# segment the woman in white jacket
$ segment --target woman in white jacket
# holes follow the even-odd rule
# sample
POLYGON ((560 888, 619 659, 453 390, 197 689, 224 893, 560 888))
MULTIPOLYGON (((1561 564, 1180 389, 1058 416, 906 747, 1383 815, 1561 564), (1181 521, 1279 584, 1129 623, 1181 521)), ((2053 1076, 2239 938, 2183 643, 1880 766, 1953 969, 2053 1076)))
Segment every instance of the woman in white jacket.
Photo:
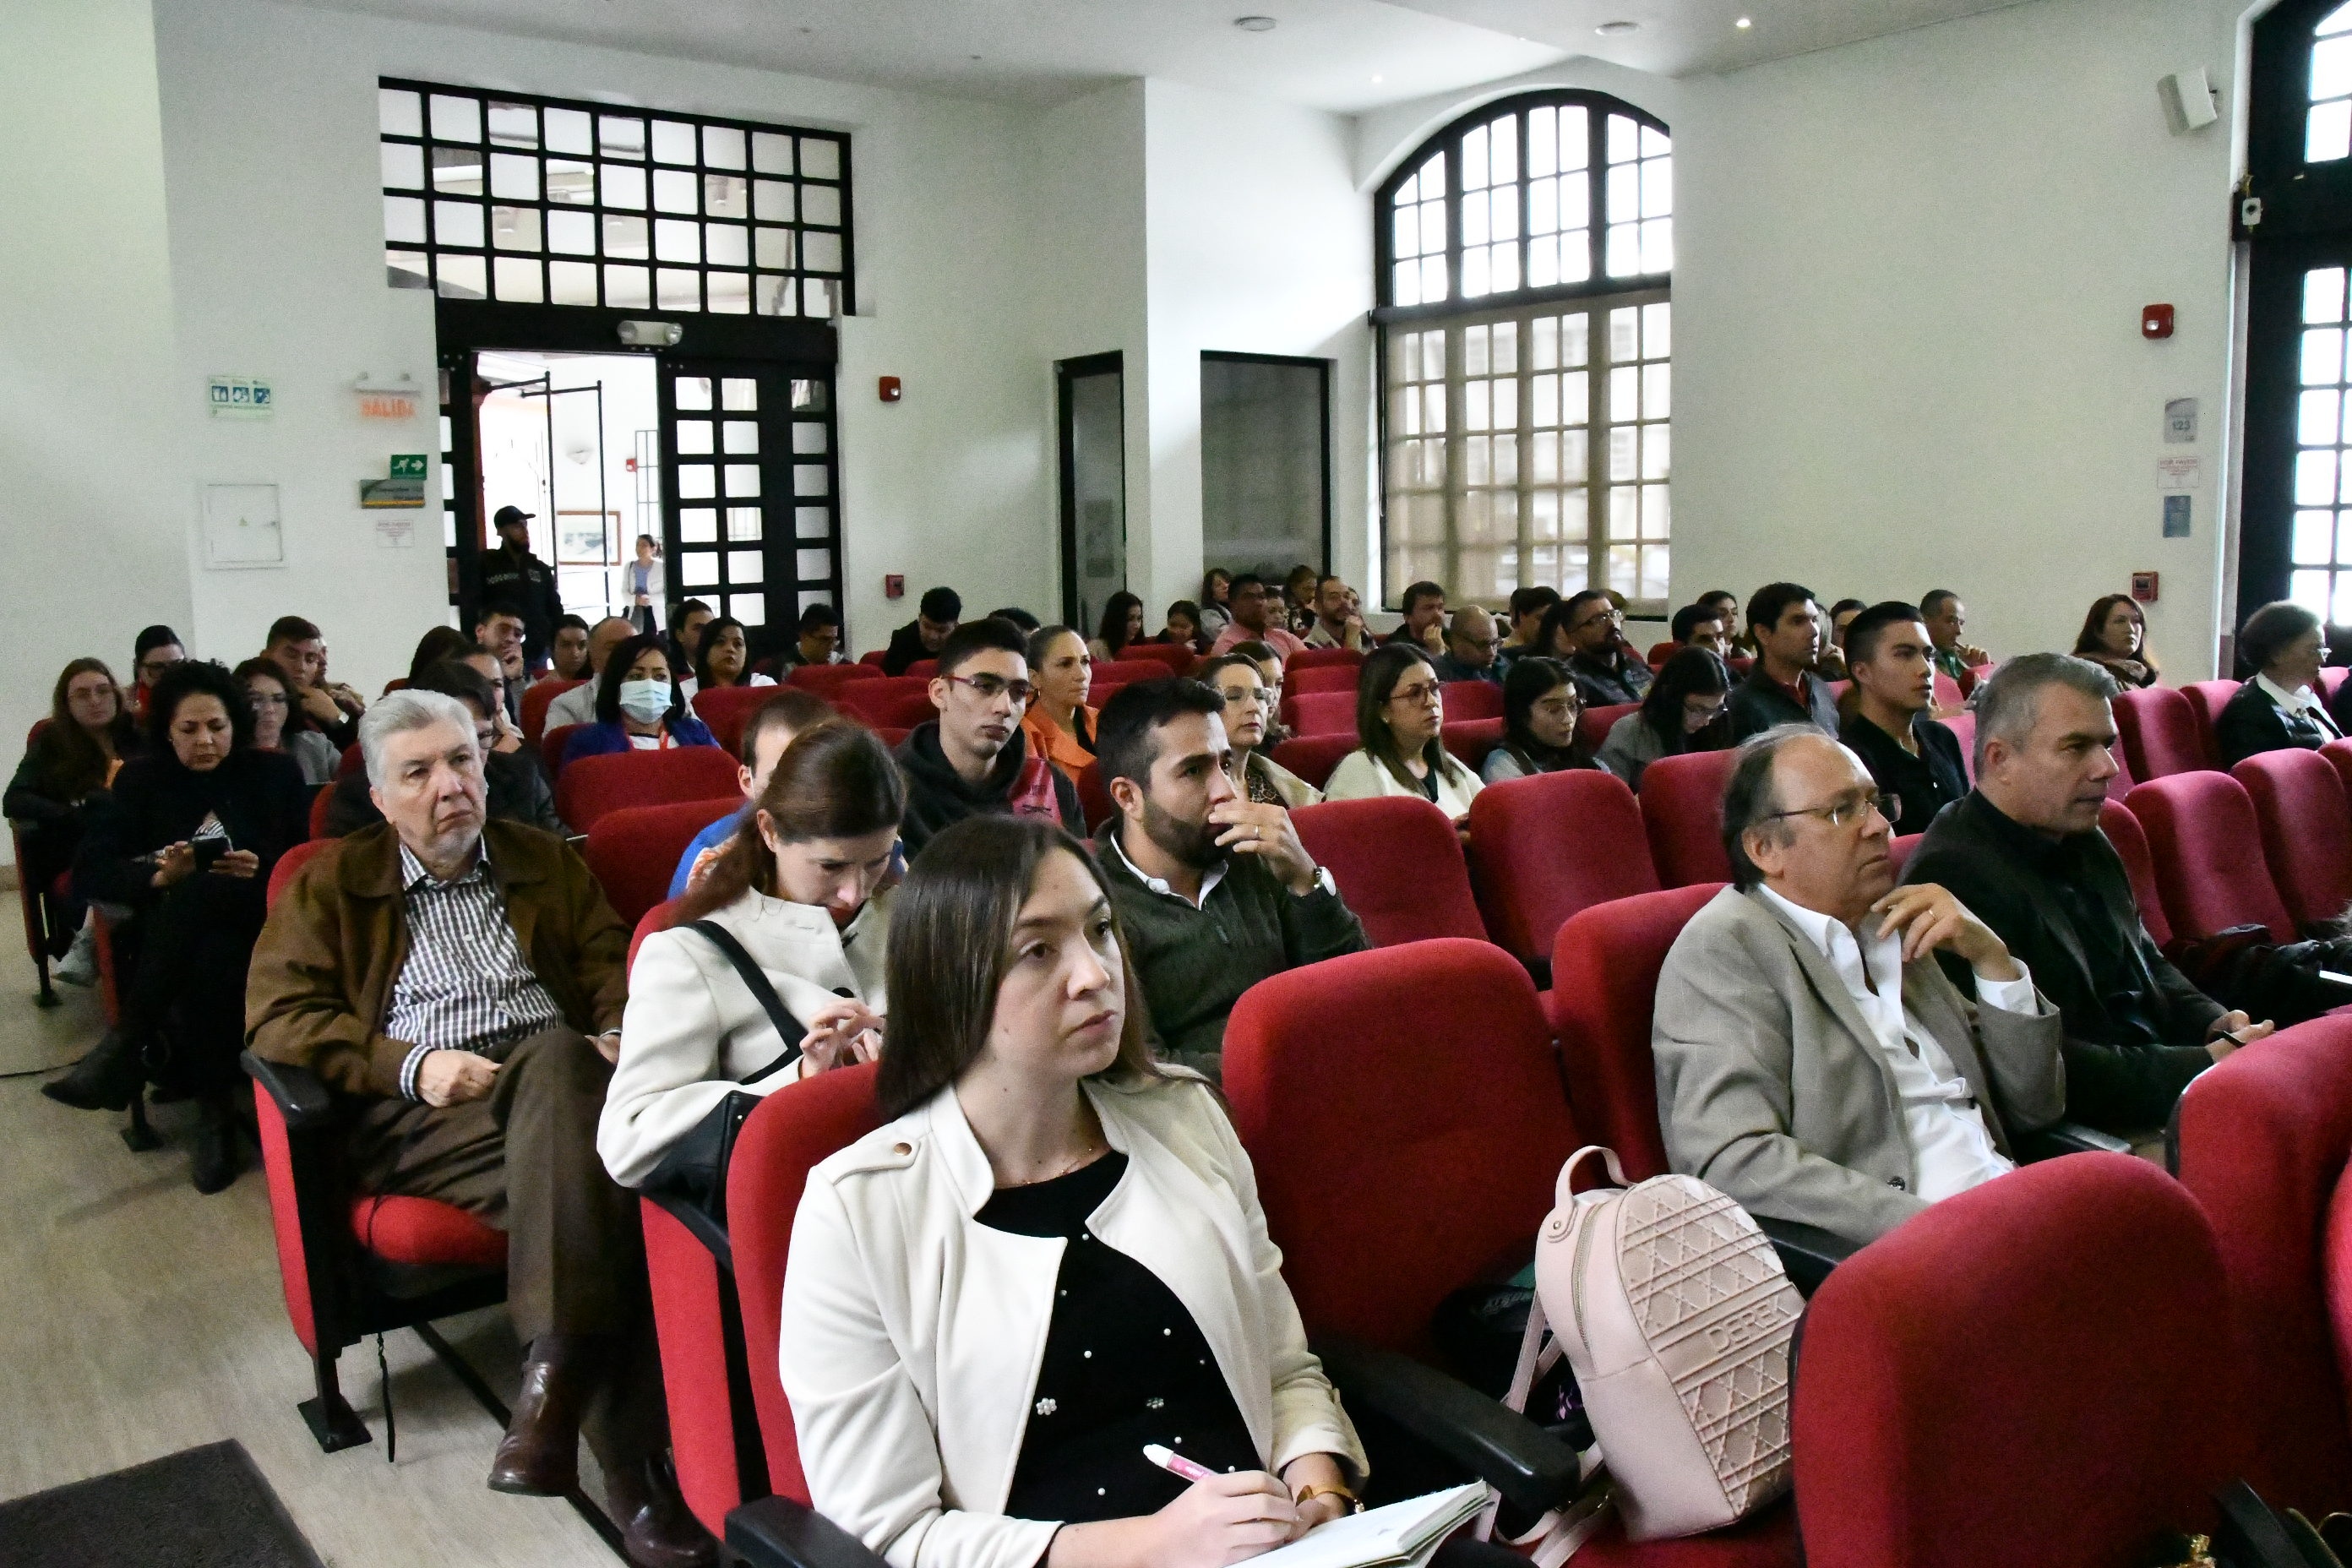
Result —
POLYGON ((646 937, 631 971, 622 1046, 598 1128, 598 1150, 614 1181, 633 1187, 647 1180, 667 1152, 731 1091, 761 1093, 843 1063, 874 1058, 886 1009, 885 973, 893 891, 885 885, 905 804, 903 780, 881 739, 863 727, 828 721, 803 731, 786 747, 756 805, 709 870, 685 897, 675 926, 646 937), (713 921, 743 947, 805 1034, 786 1041, 719 947, 688 922, 713 921), (749 1084, 742 1082, 797 1046, 798 1058, 749 1084))
POLYGON ((784 1289, 779 1363, 814 1507, 899 1568, 1213 1568, 1278 1545, 1349 1508, 1365 1461, 1355 1434, 1307 1341, 1258 1204, 1250 1163, 1213 1092, 1194 1074, 1153 1064, 1105 884, 1076 839, 1034 819, 983 816, 955 826, 929 843, 899 892, 889 968, 897 1009, 877 1089, 888 1123, 814 1169, 795 1220, 784 1289), (1190 1484, 1145 1459, 1144 1444, 1163 1444, 1213 1473, 1190 1484))
POLYGON ((1479 775, 1452 755, 1442 742, 1444 710, 1439 674, 1426 652, 1411 643, 1391 643, 1368 658, 1359 677, 1357 726, 1361 748, 1344 756, 1325 784, 1325 799, 1333 801, 1393 795, 1418 795, 1433 803, 1459 827, 1482 784, 1479 775))

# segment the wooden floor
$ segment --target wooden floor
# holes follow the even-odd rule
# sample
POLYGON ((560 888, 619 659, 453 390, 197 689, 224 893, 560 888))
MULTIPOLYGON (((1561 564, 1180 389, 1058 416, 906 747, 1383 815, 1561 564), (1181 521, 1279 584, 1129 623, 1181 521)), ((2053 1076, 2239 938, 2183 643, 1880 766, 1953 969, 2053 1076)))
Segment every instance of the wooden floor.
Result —
MULTIPOLYGON (((411 1332, 386 1338, 399 1429, 399 1462, 387 1465, 373 1343, 343 1353, 343 1387, 376 1440, 333 1456, 320 1453, 294 1406, 310 1393, 307 1362, 287 1322, 273 1249, 266 1190, 257 1170, 223 1194, 203 1197, 186 1181, 185 1107, 157 1108, 163 1149, 133 1154, 115 1136, 122 1117, 73 1111, 39 1096, 40 1076, 0 1079, 0 1499, 10 1499, 226 1437, 241 1440, 330 1568, 609 1568, 618 1561, 562 1501, 494 1495, 482 1484, 499 1430, 411 1332)), ((100 1016, 93 994, 59 986, 64 1006, 37 1010, 34 973, 20 943, 0 963, 0 1075, 70 1062, 98 1037, 100 1016)), ((512 1390, 517 1350, 502 1310, 449 1321, 443 1330, 502 1394, 512 1390)))

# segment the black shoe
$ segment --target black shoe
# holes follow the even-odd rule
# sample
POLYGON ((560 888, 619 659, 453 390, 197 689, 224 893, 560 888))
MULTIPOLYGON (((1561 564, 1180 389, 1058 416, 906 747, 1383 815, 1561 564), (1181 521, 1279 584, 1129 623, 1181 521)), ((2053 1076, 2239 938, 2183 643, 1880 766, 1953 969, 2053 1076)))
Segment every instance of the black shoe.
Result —
POLYGON ((121 1028, 110 1030, 100 1042, 63 1076, 42 1085, 42 1094, 63 1104, 88 1110, 127 1110, 142 1082, 140 1044, 136 1037, 121 1028))
POLYGON ((235 1122, 224 1103, 212 1100, 204 1107, 196 1128, 191 1163, 191 1180, 197 1192, 207 1194, 218 1193, 233 1184, 244 1167, 235 1122))

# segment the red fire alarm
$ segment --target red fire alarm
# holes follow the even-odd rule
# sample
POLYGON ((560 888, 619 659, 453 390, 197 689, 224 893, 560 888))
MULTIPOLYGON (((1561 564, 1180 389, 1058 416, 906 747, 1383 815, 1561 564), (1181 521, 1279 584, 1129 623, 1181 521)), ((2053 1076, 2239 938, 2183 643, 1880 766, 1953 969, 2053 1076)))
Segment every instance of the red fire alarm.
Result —
POLYGON ((2151 340, 2169 339, 2173 334, 2175 324, 2175 307, 2168 302, 2145 306, 2141 317, 2141 330, 2145 338, 2151 340))
POLYGON ((2132 572, 2130 595, 2138 604, 2156 604, 2158 600, 2159 574, 2156 571, 2132 572))
MULTIPOLYGON (((885 403, 896 403, 903 397, 900 377, 886 375, 879 378, 878 388, 879 400, 885 403)), ((2168 313, 2168 334, 2169 330, 2168 323, 2168 307, 2164 307, 2168 313)))
POLYGON ((905 577, 901 574, 885 574, 885 591, 887 599, 895 600, 903 597, 905 591, 905 577))

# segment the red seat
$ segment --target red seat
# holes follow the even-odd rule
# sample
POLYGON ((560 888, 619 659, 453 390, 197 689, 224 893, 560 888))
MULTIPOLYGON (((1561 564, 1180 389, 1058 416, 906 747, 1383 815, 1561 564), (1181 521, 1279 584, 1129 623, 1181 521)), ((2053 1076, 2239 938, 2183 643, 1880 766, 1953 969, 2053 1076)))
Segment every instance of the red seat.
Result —
POLYGON ((363 773, 365 766, 363 748, 355 742, 352 745, 343 748, 339 756, 335 778, 337 782, 363 773))
POLYGON ((880 668, 887 656, 887 649, 873 649, 860 656, 857 661, 861 665, 880 668))
POLYGON ((2352 1019, 2330 1016, 2297 1026, 2227 1058, 2189 1083, 2176 1110, 2173 1152, 2176 1173, 2214 1226, 2232 1298, 2233 1337, 2243 1372, 2242 1407, 2252 1416, 2247 1479, 2268 1500, 2318 1515, 2352 1505, 2352 1431, 2347 1431, 2345 1360, 2330 1332, 2330 1302, 2340 1300, 2346 1271, 2322 1250, 2352 1151, 2352 1019))
POLYGON ((1102 779, 1098 763, 1090 761, 1072 780, 1078 796, 1085 819, 1085 837, 1096 833, 1117 814, 1117 807, 1102 779))
POLYGON ((2261 858, 2259 829, 2252 800, 2235 778, 2219 772, 2200 771, 2162 776, 2134 786, 2126 803, 2146 833, 2162 905, 2176 940, 2197 941, 2234 926, 2258 924, 2268 928, 2274 942, 2294 941, 2295 927, 2261 858))
POLYGON ((612 906, 625 923, 635 924, 646 912, 663 901, 686 848, 703 829, 743 808, 746 803, 739 793, 729 796, 622 808, 606 812, 589 828, 582 855, 612 906))
POLYGON ((1440 689, 1444 720, 1449 722, 1484 719, 1501 719, 1504 715, 1503 694, 1499 683, 1482 679, 1443 682, 1440 689))
POLYGON ((1352 669, 1360 668, 1368 655, 1358 649, 1307 647, 1292 656, 1286 663, 1286 678, 1306 670, 1329 667, 1345 666, 1352 669))
POLYGON ((1924 833, 1893 837, 1889 841, 1888 855, 1895 875, 1900 878, 1910 858, 1925 836, 1924 833))
POLYGON ((272 907, 307 863, 337 841, 314 838, 288 847, 272 868, 265 893, 266 902, 272 907))
POLYGON ((1946 714, 1964 707, 1967 698, 1960 681, 1938 670, 1933 677, 1932 710, 1935 714, 1946 714))
POLYGON ((1291 816, 1307 854, 1330 871, 1343 900, 1363 923, 1371 943, 1381 947, 1440 936, 1485 939, 1456 831, 1442 811, 1416 795, 1326 802, 1298 809, 1291 816))
POLYGON ((1190 647, 1177 643, 1138 643, 1121 650, 1127 662, 1153 661, 1167 667, 1160 673, 1178 677, 1188 676, 1197 658, 1190 647))
POLYGON ((1478 903, 1491 938, 1524 963, 1548 973, 1554 938, 1562 922, 1585 908, 1658 889, 1638 805, 1631 790, 1612 774, 1578 768, 1487 785, 1474 798, 1468 818, 1470 867, 1478 903))
POLYGON ((643 943, 650 934, 668 929, 677 923, 677 917, 682 900, 666 900, 646 910, 635 922, 626 960, 631 967, 643 943))
POLYGON ((877 679, 857 680, 843 684, 829 695, 831 702, 843 712, 877 724, 892 721, 887 716, 899 710, 908 697, 922 697, 928 707, 929 679, 912 677, 885 678, 877 679))
POLYGON ((1945 716, 1941 721, 1951 732, 1958 744, 1965 776, 1974 784, 1976 719, 1974 712, 1965 710, 1945 716))
POLYGON ((1685 645, 1673 640, 1654 643, 1645 655, 1645 662, 1654 668, 1662 665, 1668 660, 1685 645))
POLYGON ((1344 691, 1353 695, 1360 681, 1360 666, 1351 664, 1328 664, 1310 667, 1294 667, 1285 671, 1283 684, 1286 694, 1293 696, 1315 693, 1344 691))
POLYGON ((2347 674, 2352 672, 2343 666, 2326 666, 2320 670, 2320 694, 2324 701, 2332 704, 2347 674))
POLYGON ((2155 687, 2120 693, 2111 705, 2121 737, 2124 759, 2136 781, 2147 782, 2174 773, 2210 768, 2212 761, 2207 749, 2208 734, 2186 696, 2178 689, 2155 687))
POLYGON ((2124 1154, 2089 1153, 2035 1165, 1942 1201, 1837 1267, 1810 1300, 1794 1390, 1795 1496, 1810 1568, 1973 1568, 1991 1563, 2031 1563, 2038 1568, 2106 1568, 2147 1560, 2147 1544, 2168 1529, 2209 1532, 2214 1523, 2213 1490, 2234 1478, 2245 1449, 2228 1402, 2239 1387, 2232 1358, 2216 1333, 2231 1305, 2213 1229, 2188 1194, 2150 1165, 2124 1154))
POLYGON ((2337 918, 2352 904, 2352 807, 2336 767, 2315 752, 2284 749, 2248 757, 2231 770, 2253 804, 2271 878, 2295 922, 2304 926, 2337 918))
POLYGON ((540 741, 543 768, 551 782, 559 782, 564 767, 564 758, 572 735, 586 726, 582 724, 565 724, 545 732, 540 741))
POLYGON ((2318 754, 2329 762, 2337 773, 2339 780, 2343 784, 2348 799, 2352 799, 2352 740, 2338 740, 2326 742, 2318 750, 2318 754))
POLYGON ((1640 710, 1640 703, 1605 705, 1583 710, 1580 714, 1577 728, 1577 739, 1590 752, 1597 753, 1618 720, 1640 710))
POLYGON ((373 1255, 390 1263, 423 1267, 453 1265, 483 1268, 503 1268, 507 1257, 507 1235, 452 1204, 415 1196, 356 1194, 352 1197, 350 1220, 352 1236, 373 1255))
POLYGON ((736 757, 716 746, 688 746, 662 751, 620 752, 583 757, 567 768, 555 787, 557 814, 576 831, 590 832, 604 815, 626 806, 707 801, 740 794, 736 757))
POLYGON ((1091 679, 1097 685, 1114 689, 1122 685, 1142 680, 1168 679, 1172 672, 1156 658, 1124 658, 1097 661, 1091 666, 1091 679))
POLYGON ((1721 841, 1721 801, 1736 762, 1735 751, 1687 752, 1657 760, 1645 768, 1639 799, 1659 884, 1670 888, 1702 882, 1728 881, 1732 868, 1721 841))
POLYGON ((919 679, 927 682, 937 674, 937 658, 924 658, 912 661, 908 667, 903 679, 919 679))
POLYGON ((2144 830, 2137 818, 2125 805, 2111 796, 2101 805, 2100 828, 2124 864, 2143 924, 2160 951, 2170 946, 2172 936, 2158 889, 2153 864, 2144 830))
POLYGON ((1352 738, 1356 732, 1357 695, 1353 689, 1286 695, 1282 702, 1284 724, 1295 734, 1304 737, 1344 734, 1352 738))
POLYGON ((2210 680, 2184 684, 2179 689, 2195 715, 2201 733, 2206 766, 2217 766, 2220 754, 2215 734, 2215 727, 2221 710, 2237 692, 2240 683, 2234 680, 2210 680))
POLYGON ((2120 805, 2128 795, 2130 790, 2138 781, 2134 777, 2119 738, 2117 744, 2109 749, 2109 757, 2116 770, 2109 781, 2106 793, 2108 802, 2120 805))
POLYGON ((1475 773, 1481 771, 1488 755, 1503 743, 1507 721, 1499 718, 1444 721, 1440 730, 1440 742, 1447 751, 1475 773))
POLYGON ((783 684, 804 689, 820 697, 828 698, 841 686, 853 682, 881 679, 886 679, 877 664, 858 663, 795 666, 784 678, 783 684))
POLYGON ((1360 746, 1352 729, 1346 733, 1298 737, 1277 744, 1271 752, 1272 761, 1318 790, 1323 788, 1341 760, 1360 746))
POLYGON ((313 797, 309 815, 309 837, 316 841, 327 837, 328 821, 334 803, 335 786, 331 784, 317 791, 313 797))
POLYGON ((1553 940, 1549 1016, 1560 1043, 1562 1071, 1576 1116, 1590 1136, 1615 1149, 1629 1177, 1639 1181, 1668 1170, 1659 1118, 1652 1049, 1651 1019, 1663 962, 1685 924, 1725 884, 1703 883, 1591 906, 1564 921, 1553 940))
POLYGON ((742 734, 751 712, 776 695, 777 688, 743 686, 698 690, 691 705, 694 714, 704 722, 721 749, 740 757, 742 734))
POLYGON ((525 741, 536 744, 541 740, 548 708, 558 696, 586 683, 579 679, 565 679, 551 677, 529 685, 521 694, 520 704, 520 724, 525 741))

